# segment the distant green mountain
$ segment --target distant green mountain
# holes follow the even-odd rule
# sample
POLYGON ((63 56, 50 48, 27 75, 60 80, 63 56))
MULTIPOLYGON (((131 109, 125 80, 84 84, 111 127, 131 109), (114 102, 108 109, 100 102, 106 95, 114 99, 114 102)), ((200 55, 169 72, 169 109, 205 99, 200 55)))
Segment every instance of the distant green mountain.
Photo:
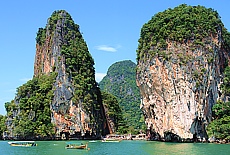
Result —
POLYGON ((129 60, 125 60, 125 61, 116 62, 110 66, 107 72, 107 74, 102 80, 99 84, 100 89, 105 92, 110 93, 117 97, 119 104, 122 109, 123 117, 125 121, 123 125, 125 124, 126 127, 122 126, 121 124, 120 128, 124 129, 122 130, 127 130, 127 132, 137 133, 140 129, 144 130, 145 126, 144 122, 144 118, 142 114, 142 112, 140 108, 140 95, 138 87, 136 85, 136 64, 133 62, 129 60))

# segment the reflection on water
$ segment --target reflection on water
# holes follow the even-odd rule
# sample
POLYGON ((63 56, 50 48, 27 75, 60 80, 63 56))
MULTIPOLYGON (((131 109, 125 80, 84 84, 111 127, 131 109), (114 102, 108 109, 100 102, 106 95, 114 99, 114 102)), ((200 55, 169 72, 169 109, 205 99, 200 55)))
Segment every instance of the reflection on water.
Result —
POLYGON ((172 143, 156 142, 152 142, 153 144, 150 143, 145 144, 145 150, 146 154, 168 155, 225 155, 229 153, 230 149, 230 145, 228 144, 219 144, 201 143, 172 143))
POLYGON ((153 144, 146 144, 148 145, 152 145, 152 150, 150 150, 146 146, 146 150, 149 150, 149 151, 148 154, 151 154, 152 153, 160 155, 160 154, 169 155, 169 154, 172 155, 184 155, 189 154, 187 155, 192 155, 194 154, 193 145, 192 143, 167 143, 159 142, 155 142, 154 146, 153 144))
POLYGON ((118 143, 102 143, 101 141, 97 141, 93 143, 86 141, 83 142, 88 142, 88 146, 91 150, 85 150, 65 149, 66 143, 71 141, 37 141, 38 147, 27 147, 29 148, 21 147, 13 147, 8 145, 7 141, 0 141, 0 155, 68 155, 77 155, 75 154, 82 155, 224 155, 229 154, 230 150, 230 144, 219 144, 197 143, 168 143, 152 141, 122 141, 118 143))

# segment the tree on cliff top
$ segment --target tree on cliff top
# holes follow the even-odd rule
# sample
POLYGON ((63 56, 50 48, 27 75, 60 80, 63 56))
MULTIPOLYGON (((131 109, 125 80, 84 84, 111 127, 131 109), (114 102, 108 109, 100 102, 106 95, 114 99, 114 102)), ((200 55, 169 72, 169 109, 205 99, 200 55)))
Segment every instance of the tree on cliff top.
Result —
POLYGON ((153 16, 151 20, 150 20, 142 27, 139 41, 139 45, 137 51, 137 60, 142 59, 146 52, 150 50, 166 49, 168 45, 166 40, 170 41, 174 41, 182 43, 186 43, 189 40, 193 40, 195 45, 203 45, 202 39, 212 35, 216 35, 219 29, 222 29, 222 33, 224 40, 227 43, 224 45, 229 45, 230 41, 230 34, 224 26, 220 19, 219 13, 210 8, 208 9, 200 5, 196 6, 190 6, 183 4, 173 9, 170 8, 162 12, 160 12, 153 16))

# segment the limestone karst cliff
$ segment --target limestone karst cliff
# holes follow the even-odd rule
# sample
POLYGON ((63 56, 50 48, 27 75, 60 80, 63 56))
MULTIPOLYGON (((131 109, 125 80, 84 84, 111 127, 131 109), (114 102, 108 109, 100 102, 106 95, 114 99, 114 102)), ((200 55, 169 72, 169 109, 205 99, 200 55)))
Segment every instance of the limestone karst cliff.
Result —
POLYGON ((225 38, 229 38, 229 35, 216 11, 200 6, 188 6, 184 4, 172 9, 166 10, 155 15, 142 27, 137 54, 137 71, 136 81, 141 93, 142 101, 141 105, 145 116, 145 120, 148 130, 149 138, 154 139, 164 139, 167 141, 180 141, 186 138, 195 139, 199 138, 203 139, 207 139, 206 128, 211 119, 212 115, 211 107, 219 100, 224 100, 227 98, 221 93, 220 86, 223 81, 223 72, 229 61, 229 41, 225 38))
POLYGON ((57 72, 57 76, 54 85, 54 97, 51 105, 52 121, 55 125, 57 134, 64 133, 62 132, 72 135, 78 134, 82 136, 100 136, 100 130, 104 130, 104 134, 106 131, 106 124, 103 106, 99 98, 100 93, 96 85, 95 78, 94 61, 89 52, 86 44, 80 32, 79 27, 72 19, 70 15, 65 11, 61 10, 62 11, 55 11, 49 19, 45 28, 40 28, 37 34, 36 55, 34 66, 34 76, 38 76, 41 74, 48 74, 51 72, 57 72))
POLYGON ((105 116, 105 110, 102 101, 102 96, 99 88, 95 80, 95 76, 94 61, 88 50, 87 46, 77 24, 75 24, 70 15, 64 10, 54 11, 48 20, 45 28, 39 28, 36 39, 36 53, 34 67, 34 78, 18 88, 16 96, 14 100, 6 104, 7 116, 7 137, 22 139, 47 139, 60 138, 64 139, 73 138, 100 138, 101 136, 111 132, 105 116))

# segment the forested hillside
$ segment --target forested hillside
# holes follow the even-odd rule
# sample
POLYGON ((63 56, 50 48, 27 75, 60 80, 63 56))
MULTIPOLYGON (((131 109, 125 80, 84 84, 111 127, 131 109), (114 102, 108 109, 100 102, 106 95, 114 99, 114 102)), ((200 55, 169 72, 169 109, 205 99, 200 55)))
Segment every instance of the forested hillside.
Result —
POLYGON ((99 84, 101 91, 104 91, 112 94, 117 97, 117 99, 122 110, 123 116, 125 122, 119 126, 120 130, 126 132, 124 131, 135 133, 137 133, 140 129, 145 130, 144 119, 142 113, 140 109, 140 96, 138 87, 136 85, 136 64, 129 60, 127 60, 123 61, 117 62, 110 66, 107 72, 107 74, 102 80, 99 84))

